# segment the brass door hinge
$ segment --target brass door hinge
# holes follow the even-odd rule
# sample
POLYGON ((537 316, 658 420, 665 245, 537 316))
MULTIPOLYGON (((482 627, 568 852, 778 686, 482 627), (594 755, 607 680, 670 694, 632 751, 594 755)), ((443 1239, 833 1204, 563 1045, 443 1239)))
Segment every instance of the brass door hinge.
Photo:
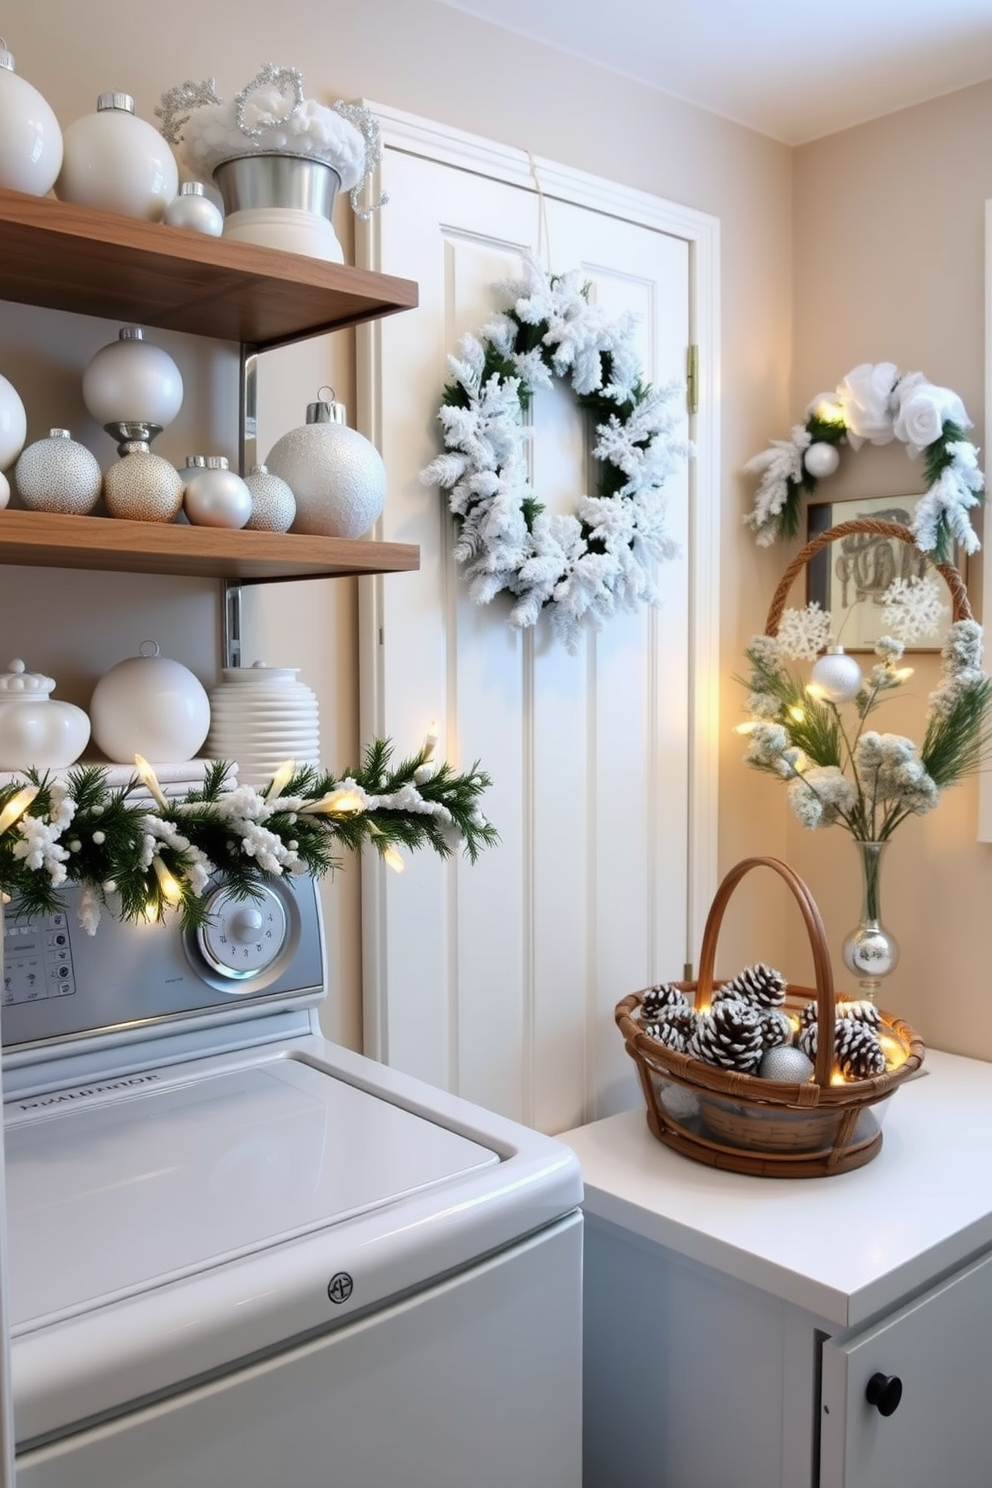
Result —
POLYGON ((699 404, 698 363, 698 345, 692 344, 687 348, 686 367, 686 387, 687 409, 690 415, 697 413, 699 404))

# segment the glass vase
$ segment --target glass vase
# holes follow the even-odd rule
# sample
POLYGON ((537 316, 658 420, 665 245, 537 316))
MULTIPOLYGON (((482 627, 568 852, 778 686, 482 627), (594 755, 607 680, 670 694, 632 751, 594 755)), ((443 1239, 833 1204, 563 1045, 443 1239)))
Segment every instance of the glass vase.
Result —
POLYGON ((856 978, 859 996, 875 1003, 881 980, 895 969, 899 958, 899 947, 894 937, 883 925, 881 919, 881 868, 886 842, 868 842, 856 840, 854 844, 859 854, 862 882, 862 904, 859 924, 845 937, 842 948, 842 958, 845 966, 856 978))

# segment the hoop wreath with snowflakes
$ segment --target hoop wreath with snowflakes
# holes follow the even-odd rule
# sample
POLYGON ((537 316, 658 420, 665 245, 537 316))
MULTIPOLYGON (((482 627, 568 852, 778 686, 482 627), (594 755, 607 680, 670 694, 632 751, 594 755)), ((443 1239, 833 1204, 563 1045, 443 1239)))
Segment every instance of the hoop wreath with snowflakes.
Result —
POLYGON ((472 601, 483 606, 505 591, 514 597, 509 622, 520 629, 535 625, 543 611, 548 614, 554 634, 574 653, 585 624, 598 628, 617 611, 660 602, 652 564, 675 556, 679 548, 665 530, 664 482, 693 451, 679 430, 685 413, 680 382, 654 390, 643 382, 633 344, 634 322, 630 315, 611 320, 589 300, 589 288, 576 270, 560 276, 547 274, 532 257, 524 258, 524 279, 493 286, 507 305, 477 335, 467 334, 448 363, 453 380, 444 390, 439 415, 446 449, 420 474, 424 483, 444 488, 459 530, 453 556, 464 568, 472 601), (579 407, 590 416, 596 430, 592 453, 598 463, 598 492, 579 496, 574 513, 548 514, 529 480, 524 417, 536 391, 551 387, 554 378, 568 379, 579 407))
POLYGON ((831 394, 820 394, 808 406, 805 422, 792 428, 790 440, 778 441, 744 465, 745 473, 761 475, 753 509, 744 519, 755 531, 760 546, 797 535, 802 492, 813 493, 820 478, 833 474, 840 462, 839 446, 846 444, 856 451, 865 442, 881 445, 896 439, 905 444, 910 457, 923 456, 927 491, 916 507, 912 528, 915 545, 938 562, 949 562, 956 543, 970 556, 981 546, 970 520, 970 510, 984 502, 984 482, 976 448, 964 433, 972 425, 961 398, 951 390, 931 384, 921 372, 901 374, 892 362, 857 365, 831 394))

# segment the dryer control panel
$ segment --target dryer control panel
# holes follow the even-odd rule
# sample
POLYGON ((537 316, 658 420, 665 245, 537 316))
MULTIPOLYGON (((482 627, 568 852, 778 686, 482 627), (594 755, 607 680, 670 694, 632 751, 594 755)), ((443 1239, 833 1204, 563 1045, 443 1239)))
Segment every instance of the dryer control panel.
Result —
POLYGON ((2 1041, 6 1048, 211 1011, 241 1003, 318 1001, 324 994, 325 957, 316 885, 311 878, 276 880, 260 889, 258 897, 238 898, 220 880, 205 892, 206 923, 197 931, 183 931, 176 917, 160 922, 122 922, 106 912, 93 936, 86 932, 75 917, 76 889, 64 891, 65 908, 47 916, 20 911, 16 902, 4 909, 2 1041))

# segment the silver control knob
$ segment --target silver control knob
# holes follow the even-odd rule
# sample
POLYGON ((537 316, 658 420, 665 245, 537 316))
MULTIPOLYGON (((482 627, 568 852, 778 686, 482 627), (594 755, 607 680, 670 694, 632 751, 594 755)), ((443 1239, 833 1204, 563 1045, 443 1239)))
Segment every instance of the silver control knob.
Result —
POLYGON ((281 898, 269 888, 262 887, 249 899, 239 898, 222 886, 208 896, 205 904, 210 918, 197 932, 197 942, 204 959, 212 970, 226 977, 242 981, 255 977, 267 969, 283 950, 288 934, 287 912, 281 898))

